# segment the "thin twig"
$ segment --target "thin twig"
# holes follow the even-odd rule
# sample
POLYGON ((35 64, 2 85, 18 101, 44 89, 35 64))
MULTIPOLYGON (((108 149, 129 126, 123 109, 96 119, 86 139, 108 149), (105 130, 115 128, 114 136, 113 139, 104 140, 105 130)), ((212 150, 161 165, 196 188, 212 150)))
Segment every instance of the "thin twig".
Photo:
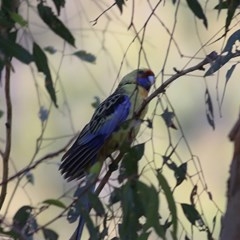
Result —
POLYGON ((11 181, 20 176, 24 174, 25 174, 31 170, 32 170, 38 166, 39 164, 48 159, 49 159, 53 158, 66 151, 66 150, 76 137, 75 135, 65 146, 58 150, 54 152, 47 154, 36 161, 30 165, 17 172, 17 173, 12 176, 8 178, 6 178, 0 183, 0 187, 1 185, 3 186, 10 181, 11 181))
POLYGON ((165 92, 166 88, 174 81, 180 77, 185 75, 191 72, 198 70, 204 70, 204 66, 207 64, 214 62, 218 56, 216 52, 214 51, 207 55, 205 59, 204 59, 199 63, 194 66, 188 68, 183 70, 179 71, 160 85, 151 95, 146 98, 138 110, 136 111, 135 116, 137 118, 139 117, 141 113, 144 109, 149 103, 152 100, 160 94, 165 92))

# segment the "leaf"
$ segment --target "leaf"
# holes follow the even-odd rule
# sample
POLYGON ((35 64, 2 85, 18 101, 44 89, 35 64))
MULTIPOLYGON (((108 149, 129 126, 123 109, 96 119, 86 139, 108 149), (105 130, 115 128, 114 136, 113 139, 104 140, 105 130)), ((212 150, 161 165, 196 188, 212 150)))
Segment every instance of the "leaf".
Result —
POLYGON ((146 230, 151 227, 153 227, 158 236, 162 239, 165 239, 165 234, 164 227, 160 224, 159 220, 160 218, 158 210, 159 208, 159 200, 158 193, 154 187, 152 186, 145 188, 144 186, 143 191, 140 191, 140 187, 138 187, 138 191, 143 193, 138 197, 142 200, 142 204, 145 210, 145 212, 144 214, 146 218, 145 230, 146 230), (147 199, 144 200, 143 195, 146 195, 147 199))
POLYGON ((180 185, 186 178, 187 168, 187 162, 186 162, 182 164, 174 170, 174 174, 177 181, 176 186, 180 185))
POLYGON ((163 227, 163 226, 160 225, 159 220, 159 211, 158 213, 159 205, 159 200, 158 193, 154 186, 149 186, 142 182, 138 181, 136 183, 136 188, 134 188, 135 192, 136 192, 135 201, 136 210, 138 218, 145 216, 146 220, 146 222, 143 226, 143 232, 146 232, 153 227, 154 228, 156 233, 162 238, 164 238, 165 234, 163 227))
POLYGON ((39 46, 39 45, 34 42, 33 47, 33 54, 35 63, 39 72, 42 72, 45 76, 45 87, 49 94, 51 99, 55 105, 58 108, 56 96, 54 88, 50 71, 48 65, 48 61, 46 56, 42 49, 39 46))
POLYGON ((169 167, 168 168, 174 171, 176 171, 177 167, 178 168, 176 164, 174 164, 176 163, 172 161, 169 156, 162 156, 163 160, 163 164, 165 164, 169 167))
POLYGON ((182 205, 181 203, 182 209, 184 213, 184 214, 188 220, 191 224, 196 226, 201 230, 203 230, 205 226, 205 225, 201 217, 201 216, 197 210, 193 205, 189 205, 189 204, 182 203, 182 205))
POLYGON ((225 26, 225 32, 226 34, 228 30, 230 25, 235 13, 236 9, 238 8, 239 2, 238 0, 233 0, 229 2, 228 7, 227 16, 225 26))
POLYGON ((220 4, 217 4, 214 8, 214 9, 219 10, 219 11, 223 9, 227 9, 228 7, 228 3, 229 2, 220 0, 219 3, 220 4))
POLYGON ((158 171, 157 176, 159 185, 160 185, 165 194, 163 195, 165 195, 172 218, 173 231, 172 234, 174 240, 178 239, 177 238, 178 221, 177 216, 177 211, 176 204, 174 199, 173 194, 168 183, 166 179, 160 171, 158 171))
POLYGON ((127 178, 131 178, 138 175, 138 162, 142 157, 144 153, 145 145, 145 143, 141 143, 130 148, 124 156, 120 166, 120 171, 118 179, 120 183, 121 182, 127 178))
POLYGON ((121 200, 122 214, 122 222, 120 226, 119 224, 119 235, 121 240, 133 239, 137 239, 137 233, 138 219, 136 210, 136 204, 135 200, 137 199, 136 196, 136 192, 132 186, 131 185, 129 180, 122 188, 121 200))
POLYGON ((33 185, 34 183, 34 175, 30 172, 28 171, 26 174, 27 181, 33 185))
POLYGON ((210 200, 212 201, 213 200, 212 193, 208 191, 207 193, 210 200))
POLYGON ((152 120, 148 118, 146 121, 147 125, 148 128, 153 129, 153 124, 152 120))
POLYGON ((124 1, 125 0, 115 0, 115 2, 120 11, 121 15, 123 11, 123 5, 125 4, 124 1))
POLYGON ((6 11, 17 11, 17 7, 19 6, 19 2, 18 1, 10 0, 1 0, 1 8, 2 8, 6 11))
POLYGON ((138 236, 137 240, 148 240, 149 238, 149 234, 150 236, 151 232, 147 232, 143 233, 139 236, 138 236))
POLYGON ((94 96, 94 101, 95 102, 91 103, 91 106, 95 109, 100 105, 101 101, 99 97, 98 96, 94 96))
POLYGON ((73 46, 75 46, 75 40, 73 36, 66 26, 55 16, 50 7, 46 6, 43 5, 43 1, 41 1, 38 5, 37 7, 39 15, 41 18, 48 26, 52 31, 66 41, 73 46))
POLYGON ((55 206, 61 208, 66 209, 66 207, 64 203, 57 199, 46 199, 48 200, 44 200, 42 203, 55 206))
POLYGON ((54 54, 58 51, 52 46, 48 46, 44 48, 45 51, 51 54, 54 54))
POLYGON ((216 214, 213 218, 212 223, 213 221, 212 232, 213 233, 214 232, 216 225, 216 220, 217 216, 216 214))
POLYGON ((121 188, 119 188, 115 187, 111 193, 110 196, 109 200, 109 204, 112 205, 116 203, 120 202, 121 198, 121 188))
POLYGON ((214 114, 213 107, 210 94, 207 88, 205 92, 205 97, 206 111, 206 115, 208 122, 213 129, 213 130, 215 129, 214 114))
POLYGON ((192 190, 190 195, 190 199, 191 205, 195 206, 193 205, 195 205, 194 200, 197 195, 197 192, 198 186, 196 185, 195 184, 192 190))
POLYGON ((184 239, 186 240, 190 240, 190 237, 189 239, 187 235, 186 234, 184 239))
POLYGON ((178 129, 177 128, 173 122, 173 119, 175 116, 174 112, 169 112, 168 109, 167 107, 161 115, 165 122, 165 124, 168 125, 166 126, 174 129, 178 129))
POLYGON ((88 195, 89 201, 91 204, 91 206, 95 211, 98 216, 104 216, 105 214, 105 210, 102 203, 99 198, 98 195, 94 194, 96 193, 91 193, 89 190, 88 195))
POLYGON ((136 208, 134 200, 134 192, 130 184, 130 182, 127 182, 126 184, 122 186, 121 191, 121 198, 122 218, 122 222, 119 226, 119 235, 120 239, 127 239, 128 236, 129 238, 130 239, 136 239, 137 237, 137 232, 136 234, 137 229, 138 219, 136 215, 135 208, 136 208), (132 214, 129 213, 132 212, 132 214))
POLYGON ((84 61, 91 63, 95 63, 96 61, 96 56, 90 53, 88 53, 84 50, 80 50, 78 51, 73 53, 73 55, 84 61))
POLYGON ((225 86, 232 75, 233 71, 234 71, 237 64, 237 63, 233 65, 232 65, 230 69, 228 70, 226 74, 226 77, 225 86))
POLYGON ((233 71, 234 71, 236 66, 238 63, 235 64, 231 66, 231 67, 227 72, 225 77, 226 77, 225 83, 222 96, 221 103, 222 103, 224 99, 227 86, 227 84, 232 75, 233 71))
POLYGON ((231 35, 228 39, 224 48, 222 52, 222 53, 227 52, 229 53, 232 52, 232 49, 236 42, 237 41, 239 41, 240 39, 240 30, 235 31, 232 35, 231 33, 231 35))
POLYGON ((57 14, 60 15, 61 6, 63 8, 65 5, 65 0, 53 0, 53 2, 57 10, 57 14))
POLYGON ((43 106, 41 106, 38 114, 39 118, 40 118, 41 122, 45 122, 48 118, 49 113, 48 109, 47 109, 43 106))
POLYGON ((13 218, 13 226, 20 230, 22 230, 25 226, 27 224, 28 220, 31 215, 32 209, 34 208, 30 207, 32 206, 26 205, 24 206, 23 206, 19 209, 18 210, 15 214, 13 218))
POLYGON ((212 63, 210 67, 204 75, 204 77, 209 76, 216 72, 217 71, 222 67, 230 60, 235 56, 234 54, 230 52, 231 53, 225 54, 227 55, 222 55, 218 56, 216 60, 212 63))
POLYGON ((131 239, 137 239, 138 233, 141 228, 143 228, 143 233, 146 233, 149 229, 153 228, 159 237, 165 239, 165 234, 163 226, 160 225, 159 220, 159 215, 158 211, 159 207, 159 202, 158 193, 156 189, 152 186, 148 186, 144 183, 137 180, 131 180, 125 183, 121 188, 121 192, 120 197, 121 201, 122 213, 123 214, 122 223, 119 228, 120 239, 126 240, 131 239), (139 224, 139 219, 143 216, 145 216, 146 222, 143 227, 139 224))
POLYGON ((57 240, 59 236, 56 232, 51 229, 47 228, 42 228, 43 233, 45 240, 57 240))
POLYGON ((22 27, 28 26, 27 25, 28 23, 27 22, 22 16, 15 12, 10 12, 10 16, 12 20, 16 23, 17 23, 22 27))
POLYGON ((201 6, 197 0, 186 0, 189 7, 192 11, 197 18, 198 16, 198 18, 203 20, 203 23, 206 28, 208 28, 208 24, 207 19, 203 11, 201 6))
POLYGON ((10 38, 7 39, 0 35, 0 50, 4 53, 5 57, 9 58, 14 57, 20 61, 26 64, 28 64, 32 62, 33 61, 33 57, 32 56, 27 50, 17 43, 15 42, 10 38))

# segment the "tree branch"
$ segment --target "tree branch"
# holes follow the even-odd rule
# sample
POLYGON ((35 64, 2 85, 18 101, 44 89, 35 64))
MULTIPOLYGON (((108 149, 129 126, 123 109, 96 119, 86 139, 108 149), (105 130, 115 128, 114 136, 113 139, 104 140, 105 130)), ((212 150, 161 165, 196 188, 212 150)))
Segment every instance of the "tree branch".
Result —
POLYGON ((12 124, 12 107, 10 89, 10 78, 11 68, 10 64, 6 64, 5 71, 6 71, 5 76, 5 89, 6 109, 6 124, 5 122, 6 130, 6 142, 5 149, 3 153, 3 170, 2 168, 3 174, 2 181, 5 182, 2 186, 0 196, 0 210, 2 207, 3 203, 4 203, 7 192, 7 187, 8 171, 9 159, 11 148, 11 144, 12 124))
POLYGON ((229 135, 230 140, 234 143, 234 151, 232 160, 230 168, 230 177, 228 181, 227 200, 227 205, 226 212, 223 218, 221 231, 220 238, 222 240, 236 240, 240 239, 240 203, 239 205, 240 199, 240 115, 239 118, 231 131, 229 135))
POLYGON ((218 58, 218 54, 214 51, 212 52, 206 56, 206 58, 199 63, 192 67, 188 68, 184 70, 179 71, 175 74, 160 85, 160 87, 155 90, 151 95, 147 97, 141 106, 135 113, 135 118, 137 118, 139 117, 141 113, 150 101, 160 94, 165 92, 166 88, 174 81, 180 77, 194 71, 199 70, 204 70, 204 66, 207 64, 211 63, 218 58))
POLYGON ((32 170, 38 166, 39 164, 48 159, 49 159, 53 158, 66 151, 66 150, 73 141, 75 140, 76 136, 74 136, 65 146, 58 150, 54 152, 47 154, 36 161, 32 164, 26 167, 19 171, 15 174, 12 176, 8 178, 3 179, 3 180, 0 184, 0 186, 3 186, 9 182, 22 175, 25 174, 31 170, 32 170))

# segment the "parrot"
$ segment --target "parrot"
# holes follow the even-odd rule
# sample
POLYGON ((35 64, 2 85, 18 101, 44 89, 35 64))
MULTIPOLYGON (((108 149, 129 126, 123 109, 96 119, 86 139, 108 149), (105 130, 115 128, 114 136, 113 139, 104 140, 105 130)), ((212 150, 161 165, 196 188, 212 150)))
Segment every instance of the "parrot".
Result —
MULTIPOLYGON (((136 118, 135 114, 147 97, 151 87, 155 82, 155 76, 152 70, 145 68, 140 68, 135 70, 134 70, 123 77, 115 91, 98 106, 92 116, 88 124, 86 124, 73 144, 62 157, 59 169, 64 178, 69 181, 82 179, 88 176, 90 168, 97 162, 101 164, 116 151, 120 149, 123 144, 131 145, 135 138, 140 128, 141 123, 147 111, 147 106, 141 111, 140 115, 136 118)), ((80 239, 84 223, 80 216, 77 235, 76 240, 80 239)), ((91 208, 85 197, 83 205, 90 211, 91 208)), ((91 187, 90 191, 94 191, 94 187, 91 187)))

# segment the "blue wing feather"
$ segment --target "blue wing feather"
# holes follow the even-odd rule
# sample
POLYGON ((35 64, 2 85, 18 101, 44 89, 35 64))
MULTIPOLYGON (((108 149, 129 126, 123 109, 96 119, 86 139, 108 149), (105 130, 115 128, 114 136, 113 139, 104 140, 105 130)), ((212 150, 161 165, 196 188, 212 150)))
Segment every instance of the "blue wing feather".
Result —
POLYGON ((122 123, 127 119, 131 105, 130 98, 126 95, 116 93, 113 94, 98 106, 90 121, 84 128, 75 142, 72 146, 64 155, 61 162, 60 169, 65 178, 71 180, 83 177, 87 168, 92 165, 96 162, 97 155, 106 140, 113 132, 117 130, 122 123))

